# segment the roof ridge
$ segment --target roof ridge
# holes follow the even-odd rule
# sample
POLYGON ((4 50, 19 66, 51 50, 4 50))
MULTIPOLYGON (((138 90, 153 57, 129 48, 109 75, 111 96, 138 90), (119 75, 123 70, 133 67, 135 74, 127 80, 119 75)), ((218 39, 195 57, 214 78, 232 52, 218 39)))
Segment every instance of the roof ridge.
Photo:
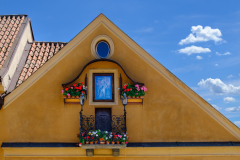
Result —
POLYGON ((66 43, 67 44, 69 42, 61 42, 57 41, 59 42, 47 41, 34 41, 31 43, 66 43))
POLYGON ((23 17, 21 16, 28 17, 28 15, 24 14, 12 14, 10 15, 0 15, 0 17, 9 16, 11 16, 11 18, 14 16, 18 16, 23 17))

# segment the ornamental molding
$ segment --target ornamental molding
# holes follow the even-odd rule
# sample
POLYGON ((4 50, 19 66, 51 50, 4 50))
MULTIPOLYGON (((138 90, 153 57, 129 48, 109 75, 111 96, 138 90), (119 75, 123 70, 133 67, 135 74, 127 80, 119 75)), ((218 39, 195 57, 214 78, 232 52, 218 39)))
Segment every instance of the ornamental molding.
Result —
POLYGON ((98 35, 98 36, 94 38, 91 44, 91 52, 93 56, 97 59, 101 59, 101 57, 99 57, 99 56, 96 52, 96 46, 99 41, 106 41, 109 45, 109 55, 105 58, 108 59, 113 55, 114 51, 114 44, 112 40, 109 36, 105 35, 98 35))

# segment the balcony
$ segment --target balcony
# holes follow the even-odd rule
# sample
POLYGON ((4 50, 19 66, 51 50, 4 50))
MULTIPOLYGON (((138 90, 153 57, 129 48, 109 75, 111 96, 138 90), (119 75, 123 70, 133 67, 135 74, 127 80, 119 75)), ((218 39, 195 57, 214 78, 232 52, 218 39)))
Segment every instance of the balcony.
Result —
POLYGON ((109 117, 108 117, 105 115, 100 115, 96 116, 92 115, 82 115, 82 117, 80 112, 80 126, 81 126, 80 130, 83 131, 87 131, 87 132, 91 130, 95 130, 99 129, 103 131, 109 131, 118 133, 122 133, 122 132, 126 133, 126 116, 124 115, 113 115, 109 117))

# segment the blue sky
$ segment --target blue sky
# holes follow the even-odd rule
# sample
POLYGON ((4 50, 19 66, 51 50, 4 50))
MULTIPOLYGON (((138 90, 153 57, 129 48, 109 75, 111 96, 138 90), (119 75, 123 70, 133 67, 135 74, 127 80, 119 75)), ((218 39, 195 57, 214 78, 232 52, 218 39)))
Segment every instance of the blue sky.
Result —
POLYGON ((106 16, 124 32, 187 85, 211 104, 240 128, 240 6, 240 0, 230 0, 226 1, 218 0, 208 0, 142 1, 138 0, 134 1, 101 1, 97 0, 93 1, 28 1, 7 1, 1 0, 0 4, 8 7, 1 7, 0 14, 27 14, 31 18, 34 36, 36 41, 57 41, 68 42, 102 12, 106 16))

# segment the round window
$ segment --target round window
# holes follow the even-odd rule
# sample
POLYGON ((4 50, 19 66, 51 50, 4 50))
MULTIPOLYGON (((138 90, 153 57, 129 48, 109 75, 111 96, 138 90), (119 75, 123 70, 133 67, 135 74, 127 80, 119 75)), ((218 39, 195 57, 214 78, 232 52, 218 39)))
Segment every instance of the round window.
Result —
POLYGON ((110 48, 107 42, 103 41, 101 41, 97 43, 96 47, 96 51, 97 55, 101 58, 106 58, 109 54, 110 48))

